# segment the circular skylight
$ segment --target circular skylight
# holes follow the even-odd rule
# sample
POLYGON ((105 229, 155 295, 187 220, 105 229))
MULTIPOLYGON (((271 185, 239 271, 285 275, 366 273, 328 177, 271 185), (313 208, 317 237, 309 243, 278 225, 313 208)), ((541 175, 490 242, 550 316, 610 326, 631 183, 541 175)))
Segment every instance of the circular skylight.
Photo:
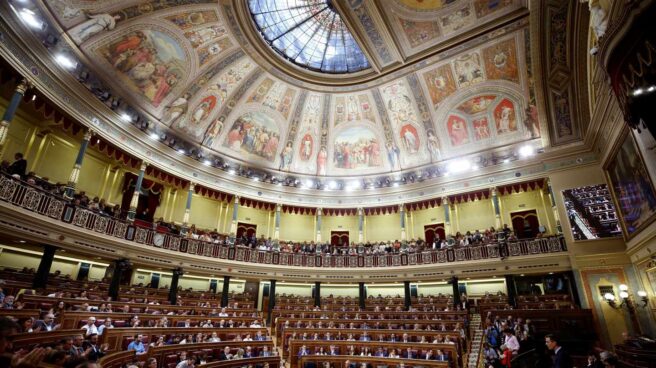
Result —
POLYGON ((326 73, 351 73, 360 71, 370 67, 368 60, 337 12, 332 5, 330 0, 249 0, 250 11, 258 29, 267 43, 275 50, 293 63, 305 68, 326 73))

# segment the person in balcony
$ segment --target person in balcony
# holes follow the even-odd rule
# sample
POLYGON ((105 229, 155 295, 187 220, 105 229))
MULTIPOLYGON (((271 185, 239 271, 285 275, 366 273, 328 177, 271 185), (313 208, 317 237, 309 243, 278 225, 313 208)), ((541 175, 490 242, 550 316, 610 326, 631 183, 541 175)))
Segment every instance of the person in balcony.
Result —
POLYGON ((14 156, 14 162, 10 164, 7 170, 9 175, 18 175, 22 179, 26 177, 27 162, 24 158, 23 153, 17 152, 14 156))

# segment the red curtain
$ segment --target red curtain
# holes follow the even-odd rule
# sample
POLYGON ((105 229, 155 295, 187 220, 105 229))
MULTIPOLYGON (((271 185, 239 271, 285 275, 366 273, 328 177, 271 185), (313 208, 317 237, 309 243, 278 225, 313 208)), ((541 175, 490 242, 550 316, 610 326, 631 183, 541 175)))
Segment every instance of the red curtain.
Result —
POLYGON ((535 210, 530 210, 526 211, 516 212, 511 213, 512 226, 515 233, 519 239, 534 238, 538 234, 539 230, 539 222, 537 214, 535 210))
POLYGON ((257 225, 253 224, 238 222, 236 237, 239 238, 243 235, 246 234, 249 238, 255 235, 256 233, 257 225))
POLYGON ((440 224, 435 224, 425 225, 424 228, 425 240, 427 244, 431 244, 437 239, 445 239, 445 229, 443 223, 438 223, 440 224))
POLYGON ((348 246, 349 244, 349 232, 347 231, 332 231, 331 234, 331 245, 336 246, 348 246))

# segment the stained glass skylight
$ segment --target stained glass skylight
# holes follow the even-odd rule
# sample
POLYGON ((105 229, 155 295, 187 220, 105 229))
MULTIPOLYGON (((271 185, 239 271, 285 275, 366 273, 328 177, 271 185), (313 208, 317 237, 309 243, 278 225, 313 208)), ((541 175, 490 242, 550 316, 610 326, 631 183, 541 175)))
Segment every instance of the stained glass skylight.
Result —
POLYGON ((331 0, 249 0, 249 8, 256 25, 265 40, 273 49, 292 62, 302 67, 317 71, 328 73, 351 73, 363 70, 370 67, 368 60, 337 12, 332 5, 331 0))

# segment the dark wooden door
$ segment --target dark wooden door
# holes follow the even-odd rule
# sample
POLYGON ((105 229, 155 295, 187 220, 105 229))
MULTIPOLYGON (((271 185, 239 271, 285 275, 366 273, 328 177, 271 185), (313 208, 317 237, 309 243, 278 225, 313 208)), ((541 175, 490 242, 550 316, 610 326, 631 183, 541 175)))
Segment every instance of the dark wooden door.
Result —
POLYGON ((528 211, 515 212, 511 213, 512 226, 517 238, 521 239, 534 238, 538 234, 540 226, 536 210, 526 210, 528 211))
POLYGON ((424 232, 425 240, 427 244, 431 244, 437 239, 445 239, 445 231, 443 222, 438 224, 432 224, 424 226, 424 232))
POLYGON ((332 231, 331 234, 331 245, 338 246, 348 246, 349 244, 349 232, 347 231, 332 231))

